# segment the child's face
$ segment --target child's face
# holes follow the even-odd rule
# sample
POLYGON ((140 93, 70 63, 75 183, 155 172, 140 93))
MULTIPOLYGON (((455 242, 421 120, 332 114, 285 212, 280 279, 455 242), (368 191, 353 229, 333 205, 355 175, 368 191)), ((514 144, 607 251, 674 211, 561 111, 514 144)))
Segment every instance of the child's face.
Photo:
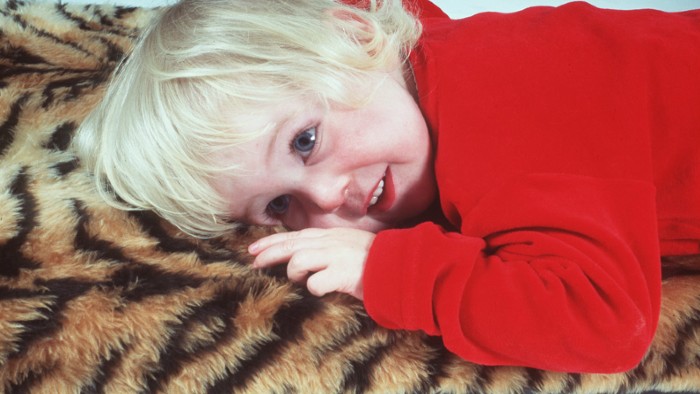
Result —
POLYGON ((380 85, 368 104, 358 109, 332 105, 328 110, 308 98, 273 106, 263 115, 239 116, 236 120, 261 128, 270 123, 276 125, 273 131, 215 155, 216 163, 222 166, 237 164, 244 168, 214 179, 214 188, 230 202, 230 214, 233 219, 252 224, 283 224, 294 230, 311 227, 350 227, 376 232, 422 213, 436 197, 429 132, 419 109, 405 85, 399 71, 388 73, 378 73, 372 82, 380 85))

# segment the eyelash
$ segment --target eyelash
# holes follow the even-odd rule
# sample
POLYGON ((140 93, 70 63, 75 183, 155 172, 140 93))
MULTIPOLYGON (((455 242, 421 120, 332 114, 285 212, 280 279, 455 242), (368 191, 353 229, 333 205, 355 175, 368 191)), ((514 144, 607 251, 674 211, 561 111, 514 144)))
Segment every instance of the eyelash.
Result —
POLYGON ((305 162, 314 152, 315 152, 318 138, 318 130, 317 126, 314 126, 303 129, 294 135, 289 144, 289 149, 292 154, 299 154, 305 162), (313 146, 311 148, 308 152, 303 152, 295 145, 299 139, 306 133, 310 133, 308 132, 313 131, 313 135, 311 138, 311 142, 313 142, 313 146))

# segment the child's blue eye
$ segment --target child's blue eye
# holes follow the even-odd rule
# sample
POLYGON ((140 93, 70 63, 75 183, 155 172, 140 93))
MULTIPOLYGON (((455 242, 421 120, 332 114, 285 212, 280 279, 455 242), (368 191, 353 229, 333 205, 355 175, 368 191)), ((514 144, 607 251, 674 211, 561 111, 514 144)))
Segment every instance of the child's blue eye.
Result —
POLYGON ((283 195, 278 197, 277 197, 268 203, 267 208, 268 212, 273 215, 280 215, 286 213, 289 207, 290 201, 290 195, 283 195))
POLYGON ((309 156, 313 150, 315 146, 316 142, 316 127, 312 127, 301 132, 295 136, 292 142, 292 149, 298 153, 305 158, 309 156))

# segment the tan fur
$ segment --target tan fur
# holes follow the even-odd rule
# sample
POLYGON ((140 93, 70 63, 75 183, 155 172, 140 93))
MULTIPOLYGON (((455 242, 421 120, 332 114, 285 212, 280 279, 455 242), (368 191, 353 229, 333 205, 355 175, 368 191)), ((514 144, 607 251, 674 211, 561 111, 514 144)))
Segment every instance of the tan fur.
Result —
POLYGON ((152 15, 152 10, 7 1, 0 3, 0 389, 7 393, 149 392, 187 393, 224 392, 430 392, 461 393, 496 392, 631 392, 657 388, 667 390, 700 390, 700 257, 665 259, 669 275, 664 283, 663 311, 654 345, 638 368, 625 374, 605 375, 558 374, 528 369, 478 366, 458 359, 442 348, 440 340, 412 332, 392 332, 377 327, 366 315, 360 303, 336 294, 318 300, 285 280, 282 271, 257 272, 249 268, 245 248, 251 240, 272 230, 249 228, 221 239, 204 241, 188 238, 151 214, 119 212, 103 205, 76 159, 66 149, 71 133, 100 97, 114 65, 152 15))

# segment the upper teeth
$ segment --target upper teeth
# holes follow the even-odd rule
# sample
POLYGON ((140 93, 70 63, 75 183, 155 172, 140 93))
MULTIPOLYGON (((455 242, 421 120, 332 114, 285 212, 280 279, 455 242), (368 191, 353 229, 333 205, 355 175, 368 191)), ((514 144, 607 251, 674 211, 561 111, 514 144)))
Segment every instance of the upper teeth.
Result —
POLYGON ((374 191, 372 197, 370 201, 369 206, 371 206, 375 205, 378 201, 383 192, 384 183, 384 179, 382 179, 379 183, 377 187, 374 191))

